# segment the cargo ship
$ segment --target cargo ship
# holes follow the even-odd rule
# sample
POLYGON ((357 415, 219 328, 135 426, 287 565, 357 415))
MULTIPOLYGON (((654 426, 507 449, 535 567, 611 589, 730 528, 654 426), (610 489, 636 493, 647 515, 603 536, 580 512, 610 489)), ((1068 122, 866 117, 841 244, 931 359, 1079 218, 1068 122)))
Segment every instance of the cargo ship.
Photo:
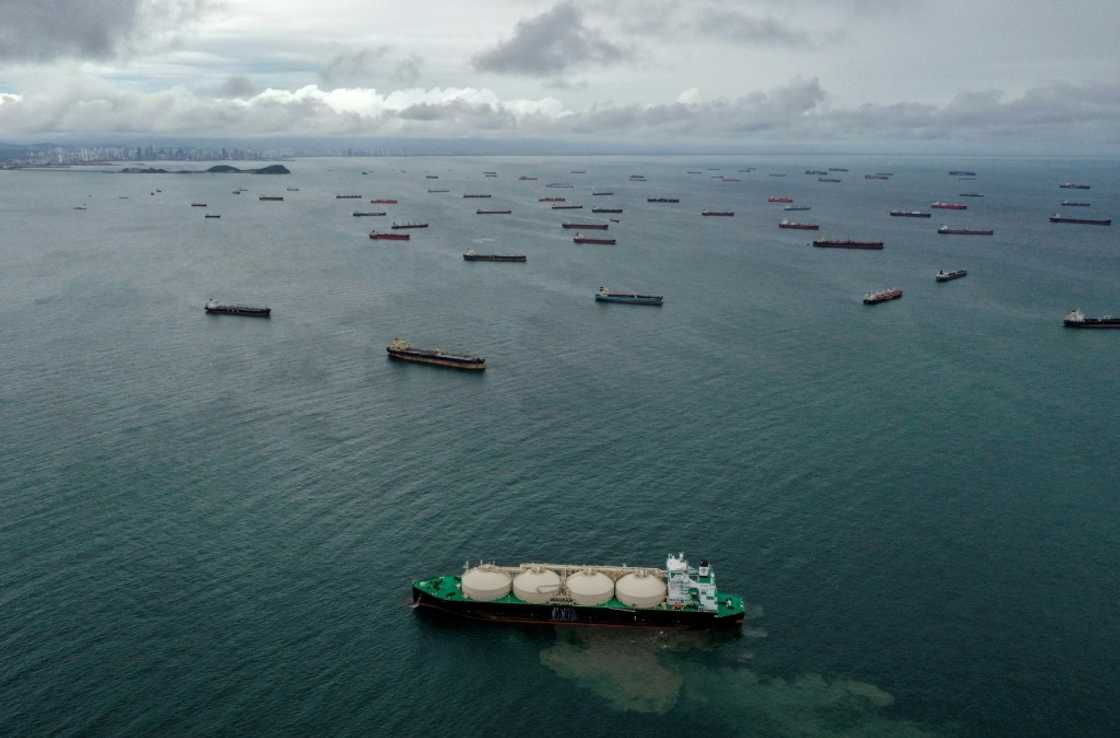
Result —
POLYGON ((573 240, 574 243, 579 244, 602 245, 616 245, 616 240, 612 238, 606 238, 584 237, 581 233, 577 233, 573 240))
POLYGON ((742 181, 741 179, 733 177, 729 177, 723 176, 725 177, 721 177, 721 181, 728 183, 737 183, 742 181))
POLYGON ((570 170, 570 174, 578 174, 583 175, 581 174, 586 174, 586 170, 570 170))
POLYGON ((451 189, 444 189, 427 189, 427 193, 431 194, 440 193, 449 193, 451 189))
POLYGON ((924 218, 931 218, 932 214, 927 212, 912 210, 914 211, 892 210, 889 213, 890 216, 895 217, 924 218))
POLYGON ((410 240, 411 235, 407 233, 390 233, 374 231, 370 231, 369 238, 372 240, 410 240))
POLYGON ((493 196, 490 194, 476 194, 468 193, 461 196, 465 199, 483 199, 490 198, 493 196))
POLYGON ((426 364, 471 371, 481 371, 486 369, 486 363, 484 358, 473 356, 446 353, 439 349, 420 349, 412 347, 407 341, 395 337, 386 348, 389 358, 400 361, 426 364))
POLYGON ((220 219, 222 215, 218 214, 206 214, 205 216, 204 214, 204 219, 220 219))
POLYGON ((900 299, 903 295, 902 289, 890 289, 867 293, 863 299, 863 304, 868 305, 872 305, 893 300, 900 299))
POLYGON ((888 180, 891 178, 887 175, 882 175, 878 174, 874 175, 868 174, 864 176, 865 180, 888 180))
POLYGON ((680 202, 679 198, 659 197, 653 197, 651 198, 647 198, 647 203, 678 203, 680 202))
POLYGON ((702 216, 707 217, 732 217, 735 215, 734 211, 725 211, 707 210, 703 210, 701 213, 702 216))
POLYGON ((429 228, 429 223, 407 222, 401 223, 393 222, 391 226, 392 230, 411 229, 429 228))
MULTIPOLYGON (((362 199, 363 196, 359 194, 336 194, 336 199, 362 199)), ((291 191, 290 189, 287 191, 291 191)))
POLYGON ((816 176, 827 176, 828 172, 827 170, 808 169, 804 171, 805 175, 816 176))
POLYGON ((973 177, 977 176, 976 172, 972 171, 964 170, 953 170, 949 171, 949 176, 958 176, 973 177))
POLYGON ((204 306, 206 314, 216 314, 233 315, 251 317, 270 317, 271 311, 270 307, 258 306, 252 306, 232 304, 220 304, 211 298, 204 306))
POLYGON ((968 206, 962 203, 954 203, 942 201, 931 203, 930 207, 936 209, 963 210, 967 210, 968 206))
POLYGON ((569 189, 573 189, 575 185, 568 183, 548 183, 545 188, 569 189))
POLYGON ((573 204, 558 205, 553 205, 551 209, 556 210, 568 210, 583 209, 583 205, 573 204))
POLYGON ((518 566, 500 566, 490 563, 464 567, 463 574, 413 581, 412 588, 413 607, 431 612, 487 622, 571 626, 602 626, 694 629, 741 628, 746 613, 742 597, 718 591, 713 568, 708 560, 701 560, 699 567, 692 567, 682 554, 667 556, 665 568, 571 564, 524 563, 518 566))
POLYGON ((1092 225, 1111 226, 1112 222, 1111 218, 1079 218, 1063 216, 1059 213, 1049 217, 1049 222, 1056 223, 1079 224, 1092 225))
POLYGON ((615 192, 611 191, 600 191, 596 192, 591 192, 592 196, 613 196, 615 192))
POLYGON ((523 263, 527 262, 527 257, 523 255, 478 254, 472 249, 463 254, 464 261, 501 262, 510 262, 523 263))
POLYGON ((783 208, 784 211, 790 211, 788 212, 797 211, 807 211, 811 210, 811 206, 803 205, 790 205, 783 208))
POLYGON ((1091 203, 1082 201, 1074 201, 1064 200, 1059 204, 1063 207, 1091 207, 1091 203))
POLYGON ((489 215, 508 214, 512 214, 512 209, 498 209, 492 210, 476 209, 476 215, 489 215))
POLYGON ((378 198, 372 199, 370 201, 371 204, 397 204, 400 202, 396 199, 388 198, 378 198))
POLYGON ((562 202, 566 202, 566 197, 542 197, 538 199, 538 202, 547 203, 562 202))
POLYGON ((623 208, 594 208, 590 211, 595 214, 619 214, 623 212, 623 208))
POLYGON ((1085 316, 1079 309, 1076 308, 1065 316, 1064 321, 1064 326, 1071 328, 1102 329, 1120 329, 1120 317, 1104 316, 1097 318, 1090 318, 1085 316))
POLYGON ((847 168, 829 168, 828 171, 831 172, 847 172, 850 170, 847 168))
POLYGON ((285 197, 281 196, 274 196, 262 195, 257 199, 260 201, 283 201, 285 197))
POLYGON ((970 228, 968 227, 943 225, 938 228, 938 234, 943 235, 963 235, 986 236, 994 235, 994 229, 986 228, 970 228))
POLYGON ((830 183, 838 183, 842 182, 842 179, 838 178, 819 177, 817 182, 830 183))
POLYGON ((767 200, 768 203, 793 203, 794 201, 792 197, 786 196, 769 196, 767 200))
POLYGON ((380 217, 388 214, 384 211, 354 211, 352 214, 353 217, 380 217))
POLYGON ((191 207, 203 208, 207 207, 207 203, 197 202, 191 202, 191 207))
POLYGON ((806 230, 811 230, 815 231, 820 229, 818 224, 800 223, 784 219, 779 222, 779 228, 783 229, 806 230))
POLYGON ((523 175, 518 178, 519 181, 536 181, 540 178, 533 176, 527 176, 523 175))
POLYGON ((600 287, 595 297, 597 302, 621 303, 628 304, 659 306, 663 305, 663 297, 654 295, 645 295, 637 293, 622 292, 612 291, 605 287, 600 287))
POLYGON ((957 196, 968 198, 983 198, 985 194, 979 193, 961 193, 957 196))
POLYGON ((827 239, 823 240, 813 240, 812 245, 818 248, 836 248, 862 250, 881 250, 885 247, 882 241, 865 241, 845 239, 841 240, 835 239, 827 239))
POLYGON ((607 224, 585 223, 563 223, 561 225, 563 229, 573 229, 578 230, 582 229, 595 230, 607 230, 610 226, 607 224))
POLYGON ((1092 189, 1090 185, 1074 183, 1072 182, 1066 182, 1059 185, 1060 189, 1066 189, 1087 190, 1092 189))
POLYGON ((940 283, 955 280, 967 276, 967 271, 962 269, 963 270, 958 270, 947 272, 940 270, 935 277, 935 280, 940 283))

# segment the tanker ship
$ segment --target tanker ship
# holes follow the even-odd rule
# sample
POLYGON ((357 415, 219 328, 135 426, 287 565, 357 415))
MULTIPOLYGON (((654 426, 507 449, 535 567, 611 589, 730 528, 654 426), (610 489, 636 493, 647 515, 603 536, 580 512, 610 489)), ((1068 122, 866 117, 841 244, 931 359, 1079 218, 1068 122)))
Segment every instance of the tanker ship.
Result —
POLYGON ((413 607, 481 621, 525 624, 706 629, 741 626, 745 615, 743 598, 717 590, 714 572, 708 560, 701 560, 699 567, 692 567, 682 554, 669 554, 664 569, 642 567, 528 563, 513 567, 490 564, 466 565, 462 575, 439 576, 412 582, 413 607))

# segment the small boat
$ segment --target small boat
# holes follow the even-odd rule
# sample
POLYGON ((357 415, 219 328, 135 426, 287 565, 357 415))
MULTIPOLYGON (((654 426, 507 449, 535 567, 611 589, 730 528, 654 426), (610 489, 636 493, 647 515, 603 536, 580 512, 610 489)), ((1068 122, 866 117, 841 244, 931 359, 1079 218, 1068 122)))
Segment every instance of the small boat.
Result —
POLYGON ((824 239, 812 241, 812 245, 817 248, 835 248, 861 250, 881 250, 885 247, 882 241, 865 241, 846 239, 824 239))
POLYGON ((938 209, 961 210, 967 210, 968 206, 962 203, 954 203, 942 201, 936 201, 930 205, 931 208, 938 209))
POLYGON ((967 276, 967 271, 962 269, 963 270, 958 270, 947 272, 940 270, 935 277, 935 280, 940 283, 955 280, 967 276))
POLYGON ((412 347, 406 340, 395 338, 387 347, 387 352, 390 359, 414 363, 420 363, 450 368, 474 371, 481 371, 486 369, 486 363, 484 358, 473 356, 447 353, 439 349, 419 349, 412 347))
POLYGON ((863 299, 863 304, 868 305, 872 305, 893 300, 900 299, 903 295, 902 290, 896 288, 866 293, 863 299))
POLYGON ((1074 201, 1064 200, 1059 204, 1063 207, 1091 207, 1091 203, 1082 201, 1074 201))
POLYGON ((362 199, 363 196, 359 194, 336 194, 336 199, 362 199))
POLYGON ((476 209, 476 215, 491 215, 508 214, 512 214, 512 209, 492 209, 494 210, 476 209))
POLYGON ((582 229, 597 230, 607 230, 609 226, 606 224, 584 223, 562 223, 562 229, 574 229, 578 230, 582 229))
POLYGON ((953 226, 941 225, 937 232, 941 235, 976 235, 989 236, 994 235, 994 229, 986 228, 972 228, 960 226, 953 226))
POLYGON ((932 213, 914 210, 909 211, 897 210, 891 210, 889 213, 890 216, 895 217, 922 218, 931 218, 932 213))
POLYGON ((779 228, 784 229, 806 230, 810 230, 814 231, 819 230, 819 225, 815 224, 799 223, 784 219, 779 222, 779 228))
POLYGON ((483 199, 492 198, 492 194, 477 194, 468 193, 461 196, 465 199, 483 199))
POLYGON ((605 287, 600 287, 595 297, 596 302, 603 302, 642 305, 661 306, 663 303, 663 296, 647 295, 637 293, 619 292, 610 290, 605 287))
POLYGON ((811 210, 811 206, 805 205, 789 205, 783 208, 784 211, 807 211, 811 210))
POLYGON ((206 314, 215 314, 234 315, 250 317, 270 317, 271 311, 270 307, 258 306, 252 306, 232 304, 220 304, 211 298, 204 306, 206 314))
POLYGON ((353 217, 376 217, 385 216, 387 213, 384 211, 355 211, 352 213, 353 217))
POLYGON ((372 240, 410 240, 411 235, 407 233, 391 233, 371 231, 368 237, 372 240))
POLYGON ((571 204, 561 205, 558 204, 551 207, 552 210, 568 210, 583 209, 582 205, 575 204, 571 204))
POLYGON ((581 233, 577 233, 573 240, 574 243, 579 244, 604 245, 616 245, 616 240, 612 238, 604 238, 584 237, 581 233))
POLYGON ((206 214, 205 216, 204 214, 204 219, 220 219, 222 215, 218 214, 206 214))
POLYGON ((1101 329, 1120 329, 1120 317, 1105 316, 1094 318, 1086 317, 1083 312, 1076 308, 1065 316, 1064 321, 1064 326, 1070 328, 1101 329))
POLYGON ((1070 182, 1066 182, 1059 185, 1060 189, 1066 189, 1087 190, 1091 189, 1091 185, 1070 182))
POLYGON ((1079 218, 1064 216, 1060 214, 1055 214, 1048 219, 1052 223, 1081 224, 1090 225, 1111 226, 1112 222, 1111 218, 1079 218))
POLYGON ((701 213, 702 216, 709 217, 734 217, 735 214, 734 211, 725 211, 707 210, 703 210, 701 213))
POLYGON ((767 200, 768 203, 793 203, 794 201, 792 197, 788 196, 769 196, 767 200))
POLYGON ((370 201, 371 204, 399 204, 399 201, 397 199, 385 198, 378 198, 372 199, 370 201))
POLYGON ((615 192, 611 191, 598 191, 592 192, 592 196, 613 196, 615 192))
POLYGON ((506 262, 525 263, 528 258, 524 255, 509 255, 487 254, 478 254, 473 249, 463 253, 463 260, 468 261, 499 262, 506 262))
POLYGON ((390 228, 394 230, 409 229, 414 229, 429 228, 429 223, 409 222, 405 222, 401 223, 393 222, 390 228))
POLYGON ((207 203, 199 202, 192 202, 190 207, 194 207, 203 208, 207 207, 207 203))
POLYGON ((623 208, 594 208, 590 211, 595 214, 619 214, 623 212, 623 208))
POLYGON ((657 197, 652 198, 647 198, 647 203, 678 203, 680 202, 679 198, 657 197))
POLYGON ((257 199, 260 201, 283 201, 285 197, 281 196, 274 196, 262 195, 257 199))

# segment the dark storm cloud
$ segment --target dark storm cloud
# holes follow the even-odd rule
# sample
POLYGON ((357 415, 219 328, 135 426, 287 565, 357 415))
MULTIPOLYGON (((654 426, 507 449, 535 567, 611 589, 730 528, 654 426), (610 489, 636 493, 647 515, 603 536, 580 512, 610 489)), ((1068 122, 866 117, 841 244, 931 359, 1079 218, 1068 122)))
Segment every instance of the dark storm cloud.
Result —
POLYGON ((242 76, 231 76, 222 84, 218 91, 218 96, 228 98, 248 98, 254 96, 258 91, 256 86, 248 77, 242 76))
POLYGON ((517 22, 512 37, 473 57, 473 65, 476 70, 505 74, 518 74, 544 77, 558 75, 571 67, 590 64, 608 65, 627 59, 631 53, 609 40, 599 31, 586 25, 582 11, 569 0, 565 0, 543 14, 517 22))
POLYGON ((415 54, 400 58, 393 58, 393 47, 388 44, 374 47, 340 53, 333 57, 320 69, 319 77, 327 87, 374 87, 390 82, 407 86, 414 85, 420 77, 423 60, 415 54))
POLYGON ((208 0, 4 0, 0 5, 0 60, 41 62, 59 58, 105 59, 115 55, 147 33, 171 30, 200 17, 207 8, 208 0))
POLYGON ((809 38, 806 34, 791 27, 770 16, 756 16, 733 10, 706 8, 697 16, 695 29, 704 35, 715 36, 728 41, 750 45, 760 45, 794 47, 800 47, 809 45, 809 38))

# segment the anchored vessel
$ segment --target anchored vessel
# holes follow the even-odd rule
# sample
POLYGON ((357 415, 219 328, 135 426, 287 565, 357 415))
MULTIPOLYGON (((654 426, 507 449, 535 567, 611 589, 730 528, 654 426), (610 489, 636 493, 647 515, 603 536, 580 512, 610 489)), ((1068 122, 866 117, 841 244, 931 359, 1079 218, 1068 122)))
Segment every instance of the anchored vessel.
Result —
POLYGON ((835 239, 826 239, 822 240, 813 240, 812 246, 819 248, 837 248, 863 250, 883 250, 883 242, 879 241, 862 241, 846 239, 841 240, 835 239))
POLYGON ((1091 207, 1091 203, 1083 201, 1076 201, 1064 200, 1059 204, 1063 207, 1091 207))
POLYGON ((493 196, 490 194, 472 194, 468 193, 461 196, 466 199, 483 199, 490 198, 493 196))
POLYGON ((556 210, 568 210, 583 209, 583 205, 573 204, 567 204, 563 205, 553 205, 551 209, 556 210))
POLYGON ((404 233, 389 233, 385 232, 371 231, 368 237, 372 240, 410 240, 412 234, 404 233))
POLYGON ((371 204, 398 204, 399 201, 397 199, 385 198, 377 198, 369 200, 371 204))
POLYGON ((784 211, 807 211, 811 210, 811 206, 805 205, 790 205, 783 208, 784 211))
POLYGON ((770 203, 793 203, 794 201, 792 197, 788 196, 769 196, 767 200, 769 204, 770 203))
POLYGON ((901 298, 903 294, 902 290, 895 288, 865 294, 862 302, 866 305, 872 305, 901 298))
POLYGON ((818 177, 818 182, 831 183, 839 183, 843 180, 839 178, 823 177, 818 177))
POLYGON ((490 210, 480 209, 476 209, 476 215, 487 215, 508 214, 512 214, 512 209, 498 209, 490 210))
POLYGON ((647 198, 647 203, 678 203, 680 202, 679 198, 659 197, 654 197, 652 198, 647 198))
POLYGON ((207 214, 203 216, 206 219, 220 219, 222 215, 218 214, 207 214))
POLYGON ((1087 190, 1091 189, 1091 186, 1086 184, 1081 184, 1070 182, 1066 182, 1059 185, 1060 188, 1065 189, 1087 190))
POLYGON ((890 180, 890 175, 877 174, 873 175, 869 174, 864 175, 865 180, 890 180))
POLYGON ((285 197, 281 196, 272 196, 262 195, 257 199, 260 201, 283 201, 285 197))
POLYGON ((663 303, 663 296, 645 295, 636 293, 612 291, 605 287, 600 287, 595 298, 597 302, 608 302, 645 305, 661 306, 663 303))
POLYGON ((613 196, 615 192, 611 191, 598 191, 592 192, 592 196, 613 196))
POLYGON ((932 214, 930 213, 914 210, 910 211, 896 210, 889 211, 889 215, 893 217, 927 218, 930 218, 932 214))
POLYGON ((974 198, 982 198, 985 196, 981 193, 961 193, 957 196, 961 197, 974 198))
POLYGON ((362 199, 363 196, 359 194, 336 194, 336 199, 362 199))
POLYGON ((692 567, 682 554, 669 554, 664 569, 623 566, 527 563, 516 566, 498 566, 493 564, 467 565, 461 576, 444 576, 412 582, 413 604, 452 615, 484 621, 552 625, 586 625, 704 629, 741 626, 745 615, 743 600, 738 596, 718 591, 713 569, 707 560, 701 560, 699 567, 692 567))
POLYGON ((538 202, 565 202, 567 198, 563 197, 542 197, 538 199, 538 202))
POLYGON ((989 236, 994 235, 994 229, 986 228, 970 228, 968 227, 943 225, 938 228, 938 233, 942 235, 978 235, 989 236))
POLYGON ((953 170, 949 171, 949 176, 958 176, 975 177, 977 172, 972 171, 964 170, 953 170))
POLYGON ((352 213, 353 217, 368 217, 385 216, 387 213, 383 211, 355 211, 352 213))
POLYGON ((574 243, 579 244, 616 245, 616 239, 610 238, 585 237, 581 233, 577 233, 573 240, 574 243))
POLYGON ((574 229, 579 230, 583 229, 594 230, 606 230, 609 228, 609 224, 584 223, 562 223, 562 229, 574 229))
POLYGON ((429 189, 426 191, 430 194, 441 193, 449 193, 451 189, 438 188, 440 189, 429 189))
POLYGON ((393 222, 391 228, 395 230, 404 229, 410 229, 429 228, 429 223, 421 223, 411 222, 399 223, 393 222))
POLYGON ((468 261, 503 262, 516 262, 523 263, 527 261, 526 255, 508 255, 486 254, 478 254, 472 249, 463 254, 463 260, 468 261))
POLYGON ((947 282, 967 276, 967 271, 962 269, 948 272, 941 270, 940 269, 935 278, 937 282, 947 282))
POLYGON ((435 365, 451 368, 475 371, 483 371, 486 367, 485 359, 479 357, 446 353, 439 349, 420 349, 412 347, 407 341, 395 337, 386 349, 389 357, 394 360, 435 365))
POLYGON ((590 211, 593 213, 600 214, 619 214, 623 212, 623 208, 594 208, 590 211))
POLYGON ((1087 317, 1078 309, 1076 308, 1065 316, 1064 321, 1064 326, 1070 328, 1105 329, 1120 329, 1120 317, 1104 316, 1096 318, 1087 317))
POLYGON ((784 219, 779 222, 779 228, 784 229, 807 230, 819 230, 819 225, 817 224, 800 223, 784 219))
POLYGON ((732 211, 730 211, 703 210, 701 215, 707 217, 733 217, 735 213, 732 211))
POLYGON ((204 306, 205 312, 209 314, 218 314, 235 315, 251 317, 270 317, 271 310, 269 307, 257 306, 251 306, 232 304, 220 304, 211 298, 204 306))
POLYGON ((1063 216, 1060 214, 1055 214, 1049 218, 1049 222, 1056 223, 1083 224, 1094 225, 1110 226, 1112 222, 1111 218, 1079 218, 1063 216))
POLYGON ((942 201, 938 201, 931 204, 931 208, 939 209, 960 210, 967 210, 968 206, 962 203, 953 203, 942 201))

